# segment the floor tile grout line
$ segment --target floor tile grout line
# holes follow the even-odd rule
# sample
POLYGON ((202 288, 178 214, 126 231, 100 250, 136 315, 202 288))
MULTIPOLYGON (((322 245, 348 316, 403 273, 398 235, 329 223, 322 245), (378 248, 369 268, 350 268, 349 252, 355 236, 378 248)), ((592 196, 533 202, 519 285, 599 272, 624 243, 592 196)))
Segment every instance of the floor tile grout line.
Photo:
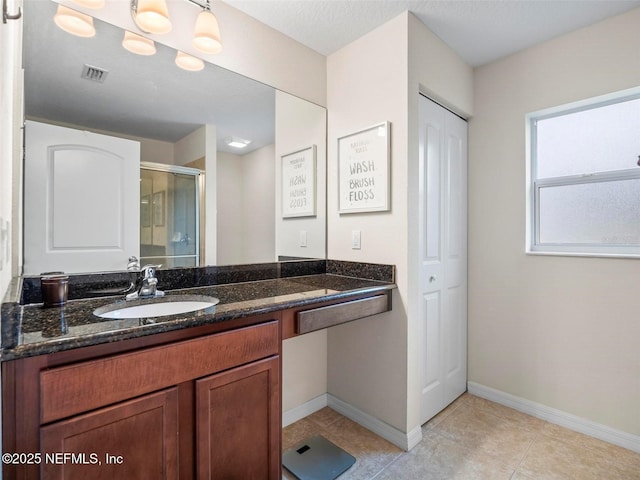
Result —
POLYGON ((379 471, 373 476, 368 480, 373 480, 381 475, 386 469, 390 467, 398 461, 403 457, 409 453, 409 452, 406 451, 402 451, 399 455, 390 462, 387 464, 379 471))
POLYGON ((529 444, 526 450, 515 469, 513 475, 517 473, 524 473, 522 472, 518 472, 518 471, 525 461, 531 450, 536 441, 540 439, 543 436, 542 431, 542 427, 536 434, 529 444))

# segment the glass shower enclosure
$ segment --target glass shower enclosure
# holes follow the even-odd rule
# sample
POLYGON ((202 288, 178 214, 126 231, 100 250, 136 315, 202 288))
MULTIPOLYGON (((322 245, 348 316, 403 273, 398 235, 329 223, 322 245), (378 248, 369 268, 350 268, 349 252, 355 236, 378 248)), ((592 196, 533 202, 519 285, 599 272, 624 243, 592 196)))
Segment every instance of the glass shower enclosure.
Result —
POLYGON ((201 171, 193 168, 144 162, 141 162, 140 181, 140 264, 161 264, 164 268, 200 266, 200 179, 201 171))

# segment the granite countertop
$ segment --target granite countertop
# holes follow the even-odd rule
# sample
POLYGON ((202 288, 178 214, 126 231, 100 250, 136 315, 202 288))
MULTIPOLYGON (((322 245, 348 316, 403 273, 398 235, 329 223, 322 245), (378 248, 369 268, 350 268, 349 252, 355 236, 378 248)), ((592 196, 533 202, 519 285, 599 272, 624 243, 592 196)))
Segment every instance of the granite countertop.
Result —
POLYGON ((219 298, 221 302, 214 308, 196 312, 153 318, 120 319, 116 320, 99 318, 92 313, 97 308, 118 301, 124 304, 123 295, 107 297, 71 300, 63 307, 45 308, 40 303, 12 306, 15 310, 2 325, 2 348, 0 359, 4 361, 126 339, 229 320, 332 300, 346 299, 360 294, 382 292, 395 288, 395 284, 386 282, 325 273, 319 274, 171 290, 165 292, 168 297, 183 295, 201 295, 219 298))

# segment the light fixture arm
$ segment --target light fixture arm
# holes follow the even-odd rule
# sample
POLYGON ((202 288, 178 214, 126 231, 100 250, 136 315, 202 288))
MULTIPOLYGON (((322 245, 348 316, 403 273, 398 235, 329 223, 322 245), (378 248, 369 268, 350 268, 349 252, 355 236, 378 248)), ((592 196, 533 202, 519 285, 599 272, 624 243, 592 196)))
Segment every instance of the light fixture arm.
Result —
POLYGON ((188 2, 198 6, 204 10, 206 11, 210 11, 210 0, 205 0, 205 2, 203 5, 201 2, 194 0, 185 0, 188 2))
MULTIPOLYGON (((139 27, 140 26, 136 20, 138 9, 138 0, 130 0, 130 13, 133 20, 137 27, 144 33, 148 34, 153 33, 139 27)), ((201 8, 205 11, 211 12, 210 5, 210 0, 184 0, 187 2, 197 6, 201 8)), ((5 2, 7 0, 2 0, 5 2)))

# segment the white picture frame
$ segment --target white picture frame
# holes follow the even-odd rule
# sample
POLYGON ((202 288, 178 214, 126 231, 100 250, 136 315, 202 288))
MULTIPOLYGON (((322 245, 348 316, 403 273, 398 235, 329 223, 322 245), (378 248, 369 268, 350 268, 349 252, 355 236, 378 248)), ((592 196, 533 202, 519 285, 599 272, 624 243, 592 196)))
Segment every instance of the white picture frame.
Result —
POLYGON ((386 121, 345 136, 338 138, 338 150, 339 214, 390 211, 390 122, 386 121))
POLYGON ((309 147, 281 156, 281 178, 282 218, 310 217, 316 216, 316 144, 309 147))

